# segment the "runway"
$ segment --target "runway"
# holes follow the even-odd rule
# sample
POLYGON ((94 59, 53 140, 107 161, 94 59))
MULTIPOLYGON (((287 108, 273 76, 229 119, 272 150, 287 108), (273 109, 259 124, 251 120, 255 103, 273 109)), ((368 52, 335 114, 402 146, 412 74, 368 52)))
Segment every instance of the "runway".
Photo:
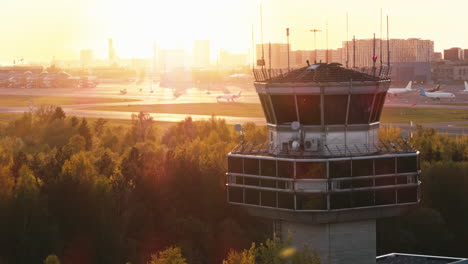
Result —
MULTIPOLYGON (((175 89, 157 87, 152 88, 147 84, 136 86, 132 84, 104 84, 95 88, 85 89, 59 89, 22 89, 0 88, 0 95, 15 95, 34 96, 86 97, 134 99, 139 101, 125 102, 82 104, 71 104, 62 106, 67 115, 73 115, 85 117, 116 119, 130 119, 133 112, 124 112, 89 110, 90 107, 107 106, 157 104, 202 103, 216 103, 216 94, 223 94, 227 88, 232 94, 242 90, 242 96, 238 101, 242 103, 260 103, 254 87, 246 87, 226 86, 208 90, 193 88, 178 90, 179 95, 174 93, 175 89), (120 90, 127 89, 127 94, 121 95, 120 90)), ((456 105, 449 105, 444 101, 434 101, 421 97, 414 91, 410 91, 406 97, 388 97, 384 107, 436 108, 445 109, 468 109, 468 94, 461 93, 457 94, 456 105)), ((468 130, 468 121, 453 122, 421 123, 422 127, 434 127, 438 132, 453 135, 464 135, 468 130)), ((253 122, 258 125, 266 125, 265 118, 218 116, 216 117, 224 119, 230 124, 249 122, 253 122)), ((176 122, 183 120, 189 115, 179 114, 155 114, 151 114, 155 121, 176 122)), ((19 113, 30 111, 30 107, 0 107, 0 112, 9 113, 19 113)), ((409 129, 409 123, 382 123, 383 126, 390 125, 405 130, 409 129)), ((194 120, 205 120, 212 117, 209 115, 190 115, 194 120)), ((459 87, 451 89, 458 90, 459 87)))

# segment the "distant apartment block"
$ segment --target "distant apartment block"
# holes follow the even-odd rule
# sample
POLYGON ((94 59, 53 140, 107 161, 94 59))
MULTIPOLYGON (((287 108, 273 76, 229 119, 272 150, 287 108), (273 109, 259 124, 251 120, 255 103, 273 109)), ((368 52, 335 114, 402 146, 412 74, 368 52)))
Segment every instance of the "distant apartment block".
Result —
MULTIPOLYGON (((434 52, 434 42, 431 40, 426 40, 415 38, 409 39, 390 39, 390 62, 429 62, 432 60, 434 52)), ((372 67, 373 63, 372 57, 374 53, 374 39, 356 39, 354 45, 352 41, 344 41, 342 45, 343 52, 342 53, 342 61, 346 61, 346 48, 348 51, 348 59, 351 66, 355 64, 356 67, 372 67), (356 54, 354 56, 354 49, 356 54)), ((380 64, 381 59, 386 64, 388 60, 388 55, 387 40, 375 39, 375 55, 377 56, 376 65, 380 64), (382 49, 382 59, 380 56, 382 49)))
POLYGON ((248 55, 246 54, 241 54, 231 53, 227 51, 221 50, 219 54, 218 62, 218 66, 223 69, 229 69, 238 67, 242 67, 248 65, 248 55))
POLYGON ((452 48, 444 50, 444 60, 451 61, 460 61, 464 59, 463 49, 462 49, 458 47, 453 47, 455 48, 452 48))
POLYGON ((159 60, 158 65, 159 63, 159 69, 162 71, 170 71, 176 69, 181 69, 186 67, 186 52, 182 49, 161 49, 160 51, 159 49, 159 54, 158 58, 159 60))
POLYGON ((463 81, 468 80, 468 63, 460 61, 459 62, 449 61, 445 61, 437 64, 433 65, 433 69, 434 79, 437 81, 449 82, 452 81, 463 81))
POLYGON ((258 61, 263 57, 265 61, 265 66, 273 68, 288 68, 288 44, 282 43, 266 43, 262 44, 256 44, 256 57, 258 61))
POLYGON ((196 67, 208 67, 210 64, 210 41, 208 40, 195 40, 193 48, 193 66, 196 67))
POLYGON ((88 68, 92 66, 93 66, 93 59, 94 61, 93 54, 93 50, 91 49, 84 49, 80 51, 80 59, 81 67, 84 68, 88 68))

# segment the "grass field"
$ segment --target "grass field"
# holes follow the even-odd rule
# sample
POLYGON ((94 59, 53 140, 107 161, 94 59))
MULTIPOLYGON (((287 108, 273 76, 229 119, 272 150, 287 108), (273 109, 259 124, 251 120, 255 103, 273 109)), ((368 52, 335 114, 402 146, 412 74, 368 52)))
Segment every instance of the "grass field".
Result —
MULTIPOLYGON (((21 113, 0 113, 0 125, 6 126, 4 125, 6 125, 10 122, 19 118, 24 114, 21 113)), ((126 128, 130 127, 131 125, 131 120, 129 119, 107 119, 108 121, 107 125, 114 126, 122 126, 126 128)), ((164 131, 175 123, 171 122, 165 122, 157 121, 156 120, 155 125, 159 130, 160 131, 164 131)), ((87 120, 89 124, 91 124, 99 118, 92 118, 86 117, 86 121, 87 120)))
POLYGON ((38 96, 16 95, 1 95, 0 100, 0 106, 7 107, 23 107, 28 106, 32 103, 34 105, 63 105, 78 104, 101 103, 128 102, 133 101, 139 101, 131 99, 107 98, 103 98, 81 97, 66 97, 44 96, 38 96))
POLYGON ((462 121, 468 121, 468 109, 447 109, 415 108, 388 107, 384 109, 381 118, 381 122, 392 123, 402 123, 410 121, 417 123, 445 122, 462 121))
MULTIPOLYGON (((120 111, 131 112, 138 112, 140 111, 152 113, 164 113, 204 115, 209 115, 243 117, 264 117, 260 104, 247 103, 243 104, 239 103, 227 103, 223 104, 211 103, 194 103, 192 104, 165 104, 143 105, 119 106, 108 106, 88 108, 90 110, 120 111)), ((420 108, 392 107, 385 107, 380 121, 388 123, 402 123, 410 121, 417 123, 440 122, 463 121, 468 121, 468 109, 442 109, 420 108)))

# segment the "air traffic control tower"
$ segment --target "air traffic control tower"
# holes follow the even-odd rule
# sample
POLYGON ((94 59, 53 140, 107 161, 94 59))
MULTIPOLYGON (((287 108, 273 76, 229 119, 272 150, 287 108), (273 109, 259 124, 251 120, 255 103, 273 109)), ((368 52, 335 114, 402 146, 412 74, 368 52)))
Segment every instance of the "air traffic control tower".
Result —
POLYGON ((274 232, 283 239, 291 233, 293 245, 300 247, 304 244, 318 251, 322 264, 351 263, 376 263, 376 219, 397 216, 417 205, 419 201, 419 152, 404 140, 393 142, 379 140, 379 122, 387 91, 390 85, 389 70, 385 68, 360 71, 343 67, 339 64, 316 64, 287 72, 264 69, 254 70, 256 89, 266 118, 268 130, 268 142, 261 144, 241 141, 228 155, 227 190, 228 203, 245 207, 252 215, 272 220, 274 232))

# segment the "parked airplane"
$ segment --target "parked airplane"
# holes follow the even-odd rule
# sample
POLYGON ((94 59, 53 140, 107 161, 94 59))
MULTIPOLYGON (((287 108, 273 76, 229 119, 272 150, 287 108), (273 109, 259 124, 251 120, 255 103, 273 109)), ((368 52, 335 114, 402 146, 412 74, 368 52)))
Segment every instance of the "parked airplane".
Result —
POLYGON ((468 85, 467 81, 464 81, 464 85, 465 89, 461 91, 463 92, 466 93, 464 92, 468 92, 468 85))
POLYGON ((428 91, 429 92, 436 92, 440 90, 440 84, 436 84, 438 85, 434 88, 428 91))
POLYGON ((237 94, 225 94, 216 96, 217 102, 219 102, 219 99, 226 99, 228 103, 229 101, 234 102, 234 99, 236 99, 240 97, 241 95, 241 91, 239 91, 239 94, 235 95, 237 94))
POLYGON ((412 81, 410 81, 405 88, 390 88, 387 93, 392 95, 397 96, 399 94, 405 93, 411 91, 412 89, 411 90, 412 85, 412 81))
POLYGON ((420 94, 420 95, 426 97, 431 98, 435 100, 439 100, 442 98, 450 98, 451 100, 455 100, 455 96, 453 93, 443 92, 425 92, 422 86, 422 85, 419 86, 420 94))

